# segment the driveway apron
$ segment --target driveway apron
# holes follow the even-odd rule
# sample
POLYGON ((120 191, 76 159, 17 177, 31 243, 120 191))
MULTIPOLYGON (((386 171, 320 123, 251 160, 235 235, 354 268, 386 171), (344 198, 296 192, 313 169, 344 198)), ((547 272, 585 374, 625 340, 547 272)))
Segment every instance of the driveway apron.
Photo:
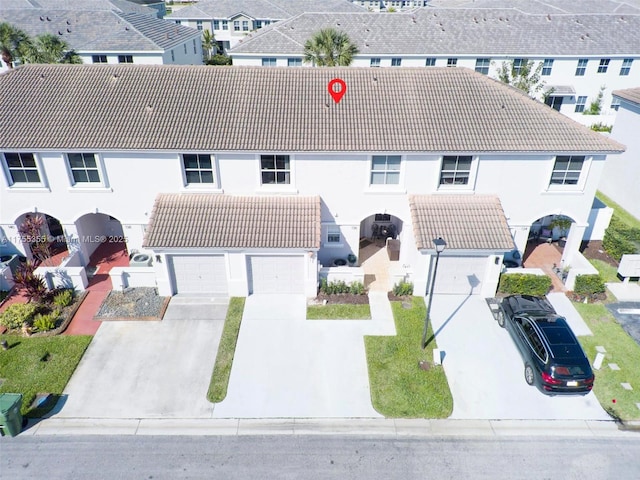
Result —
POLYGON ((484 299, 480 296, 436 295, 433 300, 431 319, 439 348, 445 352, 443 364, 453 396, 454 404, 452 419, 525 419, 552 420, 556 419, 597 420, 612 420, 602 408, 592 392, 585 396, 550 397, 540 393, 537 389, 526 384, 524 378, 524 364, 518 351, 507 330, 500 327, 494 319, 484 299))
POLYGON ((299 295, 252 295, 247 299, 230 379, 227 397, 214 408, 214 417, 255 418, 312 417, 380 417, 371 404, 364 340, 366 334, 392 334, 396 332, 389 314, 385 318, 369 320, 306 320, 306 298, 299 295))
POLYGON ((86 418, 210 418, 213 406, 206 398, 207 392, 228 305, 226 301, 215 304, 199 299, 174 299, 169 305, 162 321, 121 321, 103 322, 65 390, 63 403, 57 417, 86 418))

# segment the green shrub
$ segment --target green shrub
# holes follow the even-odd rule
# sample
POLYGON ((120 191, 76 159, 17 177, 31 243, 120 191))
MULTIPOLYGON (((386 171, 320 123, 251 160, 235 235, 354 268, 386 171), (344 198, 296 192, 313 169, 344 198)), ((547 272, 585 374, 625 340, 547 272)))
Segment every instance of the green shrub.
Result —
POLYGON ((59 306, 57 307, 63 308, 67 306, 72 302, 73 298, 73 290, 69 289, 65 289, 55 294, 53 301, 54 305, 59 306))
POLYGON ((574 291, 576 294, 590 296, 601 293, 605 293, 605 285, 600 275, 598 274, 593 274, 591 275, 577 275, 575 282, 574 291))
POLYGON ((552 286, 552 281, 548 276, 544 275, 523 274, 515 273, 513 274, 505 274, 501 275, 498 291, 507 294, 527 294, 539 296, 547 295, 552 286))
POLYGON ((325 279, 321 279, 320 292, 327 295, 342 294, 348 294, 348 293, 360 295, 365 293, 364 285, 360 282, 354 282, 350 285, 343 281, 337 281, 329 282, 325 279))
POLYGON ((38 309, 37 305, 30 303, 26 304, 14 304, 9 306, 0 316, 0 325, 2 325, 9 329, 20 329, 24 323, 30 321, 36 313, 38 309))
POLYGON ((413 295, 414 286, 412 282, 401 281, 393 287, 392 293, 396 296, 408 296, 413 295))
POLYGON ((57 320, 59 316, 59 311, 55 310, 48 314, 37 314, 33 321, 33 326, 37 331, 42 332, 49 331, 55 328, 57 320))
POLYGON ((232 65, 232 58, 226 55, 222 54, 217 54, 212 56, 209 60, 206 61, 207 65, 221 66, 232 65))
POLYGON ((619 262, 623 254, 633 254, 639 252, 640 238, 640 229, 630 227, 619 219, 615 214, 611 220, 609 227, 606 229, 603 241, 603 246, 607 253, 619 262))
POLYGON ((366 293, 365 288, 363 283, 355 281, 354 283, 353 281, 349 287, 350 293, 356 295, 363 295, 366 293))

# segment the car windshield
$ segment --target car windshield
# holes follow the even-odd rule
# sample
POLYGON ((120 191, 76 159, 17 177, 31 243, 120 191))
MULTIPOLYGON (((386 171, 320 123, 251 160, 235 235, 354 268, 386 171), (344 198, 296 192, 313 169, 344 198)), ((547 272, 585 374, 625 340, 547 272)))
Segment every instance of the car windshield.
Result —
POLYGON ((548 327, 544 329, 544 331, 550 345, 575 345, 576 343, 575 338, 567 328, 563 327, 548 327))

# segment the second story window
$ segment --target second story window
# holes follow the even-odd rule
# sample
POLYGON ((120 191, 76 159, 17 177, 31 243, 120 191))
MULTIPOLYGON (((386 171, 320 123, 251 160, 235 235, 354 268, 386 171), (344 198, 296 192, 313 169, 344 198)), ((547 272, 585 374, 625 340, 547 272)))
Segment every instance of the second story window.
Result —
POLYGON ((447 61, 447 67, 456 67, 457 65, 457 58, 448 58, 447 61))
POLYGON ((203 22, 201 20, 197 20, 196 22, 196 26, 198 31, 202 31, 203 29, 203 22))
POLYGON ((220 28, 220 21, 218 20, 213 20, 213 29, 215 30, 219 30, 220 28))
POLYGON ((597 73, 605 73, 607 72, 610 61, 610 59, 607 59, 603 58, 602 60, 601 58, 598 68, 597 73))
POLYGON ((486 75, 488 75, 489 72, 490 60, 489 58, 479 58, 476 60, 475 71, 477 72, 486 75))
POLYGON ((298 67, 302 66, 302 59, 300 58, 288 58, 287 61, 287 66, 292 67, 298 67))
POLYGON ((118 58, 118 62, 121 63, 133 63, 133 59, 132 55, 119 55, 118 58))
POLYGON ((240 31, 240 21, 237 21, 237 20, 233 22, 233 27, 234 31, 240 31))
POLYGON ((557 156, 555 162, 550 182, 551 185, 577 185, 579 181, 583 165, 585 160, 585 156, 557 156))
POLYGON ((588 62, 588 59, 579 59, 578 62, 575 74, 575 76, 584 76, 585 74, 588 62))
POLYGON ((370 61, 370 66, 373 67, 380 67, 381 58, 371 58, 370 61))
POLYGON ((84 184, 99 183, 101 182, 99 168, 96 159, 96 155, 92 153, 69 153, 66 155, 73 182, 75 184, 84 184))
POLYGON ((627 76, 630 74, 630 70, 633 62, 633 59, 629 58, 628 59, 624 59, 620 70, 620 76, 627 76))
POLYGON ((226 31, 227 29, 228 31, 228 21, 226 20, 222 20, 222 30, 226 31))
POLYGON ((33 153, 27 153, 5 152, 4 157, 9 178, 11 184, 39 184, 41 181, 36 162, 33 153))
POLYGON ((263 24, 262 26, 262 21, 260 20, 255 20, 255 29, 259 29, 262 28, 263 24))
POLYGON ((400 182, 400 176, 401 156, 397 155, 375 155, 372 157, 371 178, 370 183, 373 185, 387 185, 392 184, 397 186, 400 182))
POLYGON ((276 58, 269 57, 267 58, 262 58, 262 66, 265 67, 274 67, 277 65, 277 61, 276 58))
POLYGON ((341 242, 341 234, 340 227, 331 225, 327 227, 327 233, 326 242, 330 244, 340 244, 341 242))
POLYGON ((97 64, 104 64, 108 63, 107 60, 107 56, 105 55, 92 55, 92 63, 97 64))
POLYGON ((400 67, 401 65, 402 59, 400 58, 392 58, 391 61, 391 66, 394 67, 400 67))
POLYGON ((185 178, 187 185, 198 184, 214 184, 213 165, 211 155, 207 154, 183 154, 182 157, 185 178))
POLYGON ((247 20, 243 20, 242 23, 242 31, 249 31, 249 22, 247 20))
POLYGON ((437 65, 436 64, 436 58, 434 57, 430 57, 425 59, 425 66, 429 67, 437 65))
POLYGON ((580 113, 584 112, 586 104, 587 98, 587 96, 578 96, 576 101, 575 110, 576 113, 580 113))
POLYGON ((547 76, 551 75, 554 61, 553 59, 545 59, 543 63, 542 72, 541 71, 542 76, 547 76))
POLYGON ((614 96, 611 103, 611 109, 617 111, 618 111, 620 106, 620 99, 614 96))
POLYGON ((469 182, 472 160, 472 156, 443 156, 440 180, 440 185, 467 185, 469 182))
POLYGON ((291 183, 291 178, 290 159, 288 155, 260 155, 261 183, 264 185, 276 184, 278 185, 291 183))
POLYGON ((522 70, 522 69, 526 67, 528 63, 528 60, 524 58, 517 58, 513 60, 513 71, 514 75, 520 75, 522 70))

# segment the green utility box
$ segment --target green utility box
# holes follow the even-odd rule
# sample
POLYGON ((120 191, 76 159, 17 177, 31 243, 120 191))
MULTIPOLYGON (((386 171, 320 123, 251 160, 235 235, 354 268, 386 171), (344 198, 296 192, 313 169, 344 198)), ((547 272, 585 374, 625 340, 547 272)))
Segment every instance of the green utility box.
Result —
POLYGON ((22 421, 23 421, 21 413, 22 395, 20 394, 8 393, 2 393, 0 396, 0 433, 3 435, 7 434, 12 437, 18 436, 22 429, 22 421))

